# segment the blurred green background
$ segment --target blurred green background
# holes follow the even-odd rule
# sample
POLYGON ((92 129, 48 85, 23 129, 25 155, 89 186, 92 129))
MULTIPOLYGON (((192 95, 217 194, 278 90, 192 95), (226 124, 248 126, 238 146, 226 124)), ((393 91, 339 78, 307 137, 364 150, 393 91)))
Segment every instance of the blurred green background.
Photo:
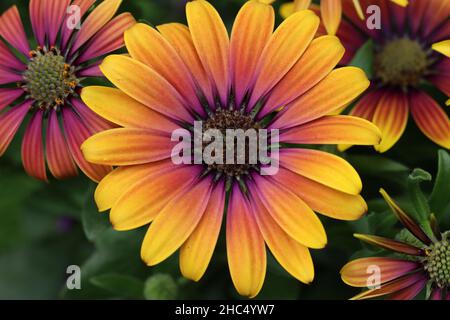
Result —
MULTIPOLYGON (((176 255, 153 269, 141 262, 139 252, 145 229, 128 232, 117 232, 111 229, 108 220, 108 214, 98 214, 92 199, 94 184, 83 177, 61 182, 52 180, 50 184, 42 183, 27 177, 22 168, 20 156, 20 145, 22 133, 18 133, 6 155, 0 158, 0 299, 54 299, 139 298, 215 299, 226 298, 239 299, 232 284, 227 268, 224 235, 223 231, 210 266, 204 278, 198 283, 181 279, 176 255), (71 265, 80 265, 82 275, 81 290, 66 290, 67 267, 71 265)), ((437 147, 425 138, 410 121, 406 134, 397 146, 381 157, 370 148, 355 148, 342 155, 350 161, 361 174, 364 184, 364 196, 368 200, 370 209, 368 215, 359 221, 350 223, 321 218, 325 225, 330 243, 325 250, 313 251, 317 279, 310 285, 303 285, 290 276, 276 264, 273 258, 269 256, 267 278, 258 299, 347 299, 357 292, 342 283, 339 276, 339 270, 352 256, 369 255, 371 249, 363 246, 351 236, 355 232, 366 232, 391 235, 398 231, 396 222, 379 196, 378 189, 383 186, 407 208, 411 208, 406 188, 406 177, 413 168, 420 167, 435 175, 437 168, 437 147)), ((136 18, 155 25, 174 21, 185 22, 184 1, 168 0, 124 0, 120 10, 132 12, 136 18)), ((228 27, 232 25, 233 19, 244 0, 213 0, 212 2, 220 12, 228 27)), ((27 26, 28 24, 28 0, 1 0, 1 12, 13 4, 17 4, 27 26)), ((442 102, 446 98, 433 91, 434 96, 442 102)), ((426 192, 431 189, 431 182, 423 185, 426 192)), ((337 152, 331 145, 326 151, 337 152)))

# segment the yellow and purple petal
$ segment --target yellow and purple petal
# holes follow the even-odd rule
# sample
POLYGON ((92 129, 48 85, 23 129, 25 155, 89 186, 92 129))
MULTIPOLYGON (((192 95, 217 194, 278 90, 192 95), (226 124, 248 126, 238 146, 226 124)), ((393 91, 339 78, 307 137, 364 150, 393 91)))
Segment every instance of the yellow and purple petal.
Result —
MULTIPOLYGON (((212 185, 210 179, 205 179, 194 183, 186 190, 175 197, 160 211, 148 230, 142 245, 141 252, 141 256, 148 266, 152 266, 161 262, 174 253, 190 236, 200 221, 205 211, 211 195, 212 185)), ((172 183, 176 182, 172 179, 172 183)))
POLYGON ((235 287, 240 295, 252 298, 258 294, 262 287, 265 278, 266 270, 266 253, 264 239, 259 229, 256 221, 251 211, 249 202, 236 185, 232 191, 229 202, 229 206, 227 214, 226 232, 227 256, 231 277, 235 287))
POLYGON ((195 229, 180 249, 180 270, 184 277, 198 282, 204 274, 208 266, 211 259, 218 239, 223 217, 225 206, 225 186, 223 182, 219 182, 214 188, 203 216, 195 229))
POLYGON ((379 271, 380 279, 380 284, 383 284, 392 280, 394 280, 410 273, 419 270, 421 267, 421 263, 396 258, 380 257, 372 257, 370 258, 362 258, 351 261, 344 266, 340 272, 342 280, 348 285, 355 287, 368 287, 370 278, 373 274, 373 269, 379 271))
POLYGON ((355 234, 354 236, 358 239, 365 242, 379 247, 385 249, 393 251, 404 254, 416 256, 423 256, 424 252, 422 249, 406 243, 391 239, 372 235, 355 234))

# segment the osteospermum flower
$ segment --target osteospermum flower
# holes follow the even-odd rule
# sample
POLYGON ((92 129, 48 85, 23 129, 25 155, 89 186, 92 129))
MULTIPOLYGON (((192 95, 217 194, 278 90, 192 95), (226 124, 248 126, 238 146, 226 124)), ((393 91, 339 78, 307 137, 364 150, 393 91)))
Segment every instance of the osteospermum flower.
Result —
POLYGON ((352 101, 370 85, 362 69, 350 67, 333 70, 345 51, 336 36, 326 36, 313 40, 320 20, 312 11, 303 11, 291 16, 274 31, 274 11, 271 6, 257 1, 249 1, 241 9, 235 21, 230 39, 218 12, 207 1, 197 0, 186 3, 188 26, 176 23, 162 25, 155 28, 139 23, 125 32, 125 43, 131 57, 112 55, 99 66, 104 74, 118 89, 102 87, 87 87, 82 92, 82 98, 89 107, 107 119, 123 127, 106 131, 90 138, 81 146, 87 161, 103 165, 111 165, 119 167, 103 179, 96 190, 95 198, 101 212, 110 209, 110 220, 116 230, 128 230, 151 224, 142 245, 141 257, 149 266, 156 265, 180 249, 180 266, 183 276, 197 281, 203 276, 213 254, 223 217, 226 212, 226 237, 229 268, 235 286, 241 295, 253 297, 258 294, 263 284, 266 268, 266 244, 283 267, 296 278, 305 283, 313 281, 314 271, 309 248, 323 248, 327 241, 325 230, 314 211, 343 221, 357 219, 368 209, 361 195, 361 181, 354 169, 341 158, 318 150, 282 148, 279 157, 280 167, 276 175, 262 176, 262 163, 251 164, 247 157, 243 163, 228 164, 208 163, 203 160, 196 164, 175 164, 171 158, 173 149, 179 142, 171 141, 172 133, 181 128, 193 129, 195 120, 203 121, 204 127, 226 133, 226 129, 268 128, 282 130, 279 137, 282 144, 323 144, 352 143, 371 145, 379 142, 380 133, 374 125, 361 118, 326 115, 352 101))
POLYGON ((356 296, 352 299, 366 299, 387 296, 387 299, 398 300, 408 300, 413 299, 429 284, 432 290, 429 299, 436 300, 450 300, 450 231, 441 233, 433 218, 433 235, 431 239, 412 218, 401 209, 398 205, 385 191, 381 190, 383 196, 397 217, 408 231, 414 236, 413 244, 371 235, 354 235, 359 239, 375 246, 395 252, 397 256, 391 257, 381 257, 363 258, 352 261, 345 265, 341 271, 341 275, 344 282, 351 286, 364 288, 370 285, 375 287, 356 296), (380 283, 373 283, 371 270, 377 270, 380 283))
MULTIPOLYGON (((360 19, 364 19, 364 13, 361 7, 359 0, 320 0, 320 10, 324 25, 326 30, 328 34, 334 35, 337 31, 341 22, 342 16, 342 1, 347 2, 352 2, 354 6, 356 12, 360 18, 360 19)), ((307 9, 311 7, 312 0, 294 0, 293 2, 289 2, 284 4, 280 7, 280 14, 285 18, 297 11, 307 9)), ((404 7, 408 5, 408 0, 391 0, 392 2, 404 7)))
POLYGON ((432 44, 449 38, 450 34, 448 19, 450 15, 450 0, 417 0, 410 3, 408 7, 404 8, 390 4, 386 1, 362 1, 363 9, 369 4, 377 4, 381 9, 381 15, 382 23, 381 30, 369 30, 366 25, 357 18, 349 7, 344 7, 344 12, 349 21, 343 24, 338 34, 349 53, 343 63, 349 62, 353 55, 368 39, 372 39, 375 45, 373 69, 373 86, 359 102, 349 114, 362 117, 372 121, 381 129, 383 136, 381 144, 375 147, 379 152, 384 152, 390 149, 400 138, 405 130, 410 112, 417 125, 426 136, 437 144, 446 148, 450 149, 450 121, 445 111, 423 89, 422 85, 428 82, 434 85, 444 93, 450 95, 449 59, 431 49, 432 44))
POLYGON ((88 11, 96 0, 30 0, 29 6, 31 23, 34 33, 31 50, 17 7, 13 6, 1 15, 0 20, 0 70, 0 156, 4 154, 26 116, 30 115, 22 145, 22 157, 24 168, 29 175, 42 180, 47 180, 46 162, 52 175, 59 179, 77 175, 77 166, 92 179, 98 181, 110 171, 110 167, 91 164, 85 161, 80 150, 81 143, 92 134, 112 127, 111 123, 101 118, 86 107, 78 96, 84 79, 103 76, 98 67, 100 57, 123 46, 123 32, 136 22, 130 13, 124 13, 113 18, 122 0, 104 0, 87 16, 88 11))

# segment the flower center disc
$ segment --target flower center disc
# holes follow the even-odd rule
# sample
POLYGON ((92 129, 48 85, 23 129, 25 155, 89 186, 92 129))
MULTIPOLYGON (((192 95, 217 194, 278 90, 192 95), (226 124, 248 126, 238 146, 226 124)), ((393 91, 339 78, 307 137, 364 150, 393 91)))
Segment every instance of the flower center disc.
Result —
POLYGON ((30 97, 36 101, 38 107, 48 109, 63 104, 66 98, 73 93, 79 81, 75 75, 74 68, 69 65, 65 62, 65 58, 61 55, 57 49, 53 48, 50 50, 39 48, 31 53, 32 57, 28 64, 27 69, 24 73, 25 83, 23 87, 30 97))
MULTIPOLYGON (((241 129, 245 132, 250 129, 258 130, 258 126, 249 115, 247 115, 237 110, 232 110, 218 109, 209 119, 205 121, 204 128, 205 131, 212 129, 220 130, 223 138, 223 150, 222 154, 223 158, 221 163, 208 164, 208 169, 217 171, 218 173, 225 174, 228 176, 240 176, 248 174, 249 170, 256 165, 250 162, 249 155, 252 149, 249 145, 250 140, 246 139, 245 142, 245 158, 240 158, 237 142, 235 138, 232 145, 227 144, 227 129, 237 130, 241 129), (227 164, 226 157, 229 152, 233 152, 234 164, 227 164), (241 161, 237 161, 239 157, 241 161), (242 164, 238 162, 246 162, 242 164)), ((257 141, 254 147, 257 147, 257 141)), ((257 136, 257 131, 254 132, 257 136)), ((206 147, 204 144, 204 151, 206 147)))
POLYGON ((388 41, 376 55, 374 63, 375 74, 385 84, 395 86, 414 86, 418 85, 427 69, 428 62, 426 53, 422 47, 418 42, 405 38, 388 41))
POLYGON ((440 288, 444 288, 450 286, 450 244, 448 240, 447 236, 444 236, 442 241, 435 243, 431 245, 426 249, 427 255, 425 266, 425 268, 428 272, 431 278, 440 288))

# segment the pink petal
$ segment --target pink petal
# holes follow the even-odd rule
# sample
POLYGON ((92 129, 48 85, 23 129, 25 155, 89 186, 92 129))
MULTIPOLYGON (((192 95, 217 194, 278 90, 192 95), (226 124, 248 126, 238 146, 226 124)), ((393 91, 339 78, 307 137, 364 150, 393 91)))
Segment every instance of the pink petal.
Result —
POLYGON ((345 20, 343 20, 338 30, 336 35, 340 40, 344 46, 346 50, 343 58, 341 61, 341 65, 346 65, 350 63, 356 53, 364 44, 367 40, 367 36, 363 34, 360 30, 355 28, 352 24, 345 20))
POLYGON ((16 6, 12 6, 0 16, 0 35, 10 44, 21 52, 27 57, 30 51, 30 47, 24 29, 20 16, 19 12, 16 6))
POLYGON ((43 138, 42 128, 43 116, 44 112, 40 108, 32 117, 27 127, 22 144, 22 159, 24 168, 28 175, 40 180, 47 181, 46 169, 44 153, 43 138))
POLYGON ((67 12, 67 8, 68 8, 71 0, 44 0, 41 8, 42 12, 42 18, 45 23, 46 21, 46 33, 48 42, 50 46, 54 46, 59 31, 64 18, 67 12))
POLYGON ((77 174, 77 168, 69 151, 65 137, 63 135, 58 119, 57 111, 52 110, 49 115, 46 142, 46 152, 47 160, 50 171, 55 178, 60 179, 76 176, 77 174))
POLYGON ((388 300, 411 300, 415 298, 423 289, 428 281, 426 279, 422 279, 413 284, 412 285, 392 294, 388 297, 388 300))
POLYGON ((389 11, 392 17, 392 21, 393 27, 394 28, 399 32, 403 32, 405 27, 407 16, 407 12, 406 8, 398 5, 390 1, 388 5, 389 7, 389 11))
MULTIPOLYGON (((70 39, 75 29, 73 28, 69 28, 68 26, 68 22, 73 23, 74 23, 73 18, 70 14, 66 14, 66 16, 62 24, 61 29, 61 47, 64 51, 65 50, 70 39)), ((75 7, 75 6, 79 8, 80 19, 82 18, 89 9, 96 1, 97 0, 74 0, 71 5, 75 7)))
POLYGON ((369 299, 387 295, 402 291, 404 289, 412 286, 427 279, 426 275, 421 272, 417 272, 419 273, 414 273, 406 275, 402 277, 384 284, 378 289, 372 289, 364 292, 352 298, 352 300, 369 299))
POLYGON ((124 32, 136 22, 133 16, 129 13, 123 13, 112 20, 99 31, 87 44, 81 55, 77 60, 79 64, 92 59, 116 50, 124 46, 124 32))
POLYGON ((425 1, 428 3, 426 11, 424 13, 423 19, 420 30, 421 34, 425 39, 444 21, 449 18, 450 12, 450 2, 446 1, 435 0, 433 1, 425 1))
POLYGON ((105 25, 111 20, 118 9, 122 0, 105 0, 95 8, 93 12, 89 15, 83 23, 80 30, 76 36, 73 46, 70 51, 70 57, 82 46, 88 41, 105 25))
POLYGON ((70 109, 66 107, 62 108, 63 123, 70 151, 75 161, 80 168, 88 177, 97 182, 99 181, 111 171, 111 167, 92 164, 88 163, 83 156, 80 147, 83 142, 93 134, 82 122, 81 118, 70 109))
POLYGON ((45 45, 45 30, 46 26, 43 17, 43 11, 44 1, 40 0, 30 0, 29 7, 29 11, 32 28, 38 45, 42 47, 45 45))
POLYGON ((421 27, 422 20, 428 5, 427 1, 411 1, 407 8, 408 14, 408 20, 412 34, 415 34, 419 32, 421 27))
POLYGON ((2 67, 15 69, 21 71, 25 70, 26 66, 13 54, 4 42, 0 40, 0 66, 2 67))
POLYGON ((14 72, 3 67, 0 67, 0 85, 3 84, 7 84, 17 82, 19 82, 23 80, 23 76, 20 74, 14 72))
POLYGON ((7 107, 13 102, 17 99, 24 94, 24 90, 20 89, 0 88, 0 112, 7 107))
POLYGON ((368 270, 375 265, 380 271, 380 284, 384 284, 390 281, 392 281, 410 273, 421 269, 421 263, 396 258, 380 257, 370 257, 368 258, 362 258, 351 261, 344 266, 340 272, 343 280, 346 284, 355 287, 367 287, 372 274, 368 270))
POLYGON ((430 298, 428 299, 433 300, 442 300, 442 297, 443 293, 441 289, 439 288, 435 288, 432 292, 430 298))
POLYGON ((80 70, 77 75, 80 77, 103 77, 103 73, 101 71, 99 67, 102 62, 102 60, 99 61, 87 67, 80 70))
MULTIPOLYGON (((370 30, 367 26, 366 21, 361 19, 358 14, 352 1, 342 1, 342 6, 344 14, 347 19, 352 25, 356 26, 356 29, 364 33, 365 35, 376 39, 380 37, 381 33, 378 29, 370 30)), ((363 12, 367 12, 367 7, 374 3, 369 3, 366 1, 362 2, 361 1, 361 5, 363 12)), ((339 32, 338 35, 339 37, 339 32)))
POLYGON ((445 148, 450 149, 450 121, 448 116, 435 100, 426 94, 420 91, 415 91, 410 94, 411 113, 417 125, 426 136, 436 143, 445 148))
POLYGON ((80 117, 82 121, 88 128, 93 133, 104 131, 113 128, 117 126, 106 120, 102 118, 96 114, 90 109, 79 99, 74 98, 70 101, 73 106, 75 111, 77 112, 80 117))
POLYGON ((22 122, 25 116, 29 110, 33 102, 29 100, 15 107, 0 115, 0 156, 3 155, 6 150, 11 142, 22 122))
POLYGON ((449 38, 450 38, 450 22, 447 21, 434 32, 432 33, 434 34, 430 35, 429 41, 430 43, 434 43, 446 40, 449 38))

